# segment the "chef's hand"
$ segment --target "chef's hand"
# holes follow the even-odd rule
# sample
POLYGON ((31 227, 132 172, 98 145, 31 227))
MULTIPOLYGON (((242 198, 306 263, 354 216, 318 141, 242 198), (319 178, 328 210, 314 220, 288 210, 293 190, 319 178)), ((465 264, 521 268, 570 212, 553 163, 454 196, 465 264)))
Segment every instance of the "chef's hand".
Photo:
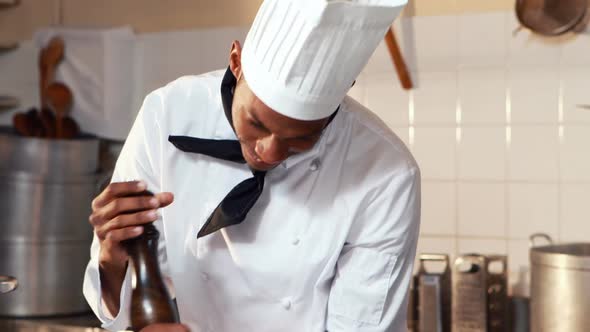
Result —
POLYGON ((156 209, 167 206, 173 202, 173 193, 166 192, 153 195, 139 195, 147 190, 145 182, 139 181, 110 183, 92 202, 92 213, 89 218, 90 223, 93 227, 100 244, 99 261, 100 274, 103 298, 111 314, 115 315, 119 308, 119 295, 125 274, 128 257, 125 249, 120 242, 135 237, 142 233, 143 229, 140 225, 157 220, 156 209))
POLYGON ((190 332, 189 328, 184 325, 180 324, 152 324, 140 330, 140 332, 190 332))

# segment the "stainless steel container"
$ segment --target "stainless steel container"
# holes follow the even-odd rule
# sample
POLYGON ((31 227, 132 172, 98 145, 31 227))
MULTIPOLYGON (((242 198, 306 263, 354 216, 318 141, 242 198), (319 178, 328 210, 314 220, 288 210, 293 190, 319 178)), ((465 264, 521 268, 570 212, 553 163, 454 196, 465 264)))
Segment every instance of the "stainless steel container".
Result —
POLYGON ((450 332, 451 328, 451 273, 448 254, 420 254, 419 259, 418 286, 418 331, 423 332, 450 332), (427 262, 436 262, 444 264, 442 271, 438 272, 429 271, 424 264, 427 262))
POLYGON ((452 279, 453 286, 452 293, 452 332, 503 332, 508 330, 507 271, 507 256, 487 256, 475 254, 467 254, 457 258, 454 265, 452 279), (489 268, 497 262, 501 262, 501 270, 493 271, 489 268))
POLYGON ((545 234, 532 234, 531 239, 530 261, 531 265, 531 331, 538 332, 585 332, 590 330, 590 243, 577 243, 554 245, 550 237, 545 234), (535 246, 534 241, 539 238, 545 238, 550 245, 535 246))
POLYGON ((91 202, 96 193, 99 143, 98 139, 90 137, 73 140, 50 140, 15 136, 5 129, 1 129, 0 137, 0 209, 2 213, 0 239, 0 274, 12 275, 18 279, 19 287, 13 292, 0 296, 0 316, 40 316, 86 312, 88 308, 82 294, 82 285, 84 270, 89 258, 89 248, 92 237, 92 230, 88 222, 91 202))

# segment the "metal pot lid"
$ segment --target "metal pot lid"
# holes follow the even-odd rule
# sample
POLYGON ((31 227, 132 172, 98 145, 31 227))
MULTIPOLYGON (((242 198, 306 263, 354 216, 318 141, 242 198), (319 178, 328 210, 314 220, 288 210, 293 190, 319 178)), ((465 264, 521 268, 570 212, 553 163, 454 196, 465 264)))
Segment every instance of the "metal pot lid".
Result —
POLYGON ((540 246, 531 248, 530 253, 530 259, 532 264, 539 264, 559 268, 563 268, 585 270, 590 270, 590 243, 568 243, 570 244, 548 245, 540 246))

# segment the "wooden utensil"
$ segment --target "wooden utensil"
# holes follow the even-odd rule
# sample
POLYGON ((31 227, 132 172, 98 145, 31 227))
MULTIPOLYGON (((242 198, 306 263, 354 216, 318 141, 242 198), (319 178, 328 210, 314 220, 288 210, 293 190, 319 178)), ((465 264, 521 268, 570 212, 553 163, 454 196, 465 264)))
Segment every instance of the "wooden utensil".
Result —
POLYGON ((63 121, 64 117, 68 114, 71 107, 73 98, 70 89, 66 85, 62 83, 57 82, 49 85, 46 90, 46 93, 48 105, 54 112, 56 116, 56 138, 63 138, 63 121))
POLYGON ((33 136, 33 130, 30 122, 28 119, 27 115, 24 113, 15 113, 12 120, 13 122, 13 126, 16 131, 19 135, 26 136, 28 137, 33 136))
POLYGON ((42 137, 44 134, 44 129, 36 109, 32 108, 26 112, 22 112, 16 113, 13 117, 13 126, 18 134, 29 137, 42 137))
POLYGON ((413 84, 406 65, 397 42, 392 27, 386 33, 385 39, 391 58, 393 62, 401 84, 403 88, 407 90, 412 89, 413 84))
POLYGON ((47 106, 46 89, 53 81, 55 76, 55 70, 58 64, 63 60, 65 45, 63 40, 59 37, 55 37, 50 40, 47 46, 40 51, 39 58, 40 88, 41 108, 45 108, 47 106))
POLYGON ((47 108, 43 108, 40 113, 40 117, 44 130, 45 134, 44 137, 51 138, 55 138, 56 136, 56 119, 54 114, 51 110, 47 108))
POLYGON ((72 139, 78 137, 80 134, 80 129, 78 124, 77 123, 72 117, 67 116, 63 118, 62 129, 63 129, 61 138, 66 139, 72 139))

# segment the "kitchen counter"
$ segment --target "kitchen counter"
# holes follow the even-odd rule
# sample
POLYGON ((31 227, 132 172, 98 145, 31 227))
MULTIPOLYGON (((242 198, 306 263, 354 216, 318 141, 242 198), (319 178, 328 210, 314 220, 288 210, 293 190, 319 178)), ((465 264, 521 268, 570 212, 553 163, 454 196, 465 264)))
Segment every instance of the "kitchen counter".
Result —
POLYGON ((85 315, 37 318, 7 318, 9 317, 0 318, 0 331, 5 332, 99 332, 106 331, 100 328, 101 322, 91 313, 85 315))

